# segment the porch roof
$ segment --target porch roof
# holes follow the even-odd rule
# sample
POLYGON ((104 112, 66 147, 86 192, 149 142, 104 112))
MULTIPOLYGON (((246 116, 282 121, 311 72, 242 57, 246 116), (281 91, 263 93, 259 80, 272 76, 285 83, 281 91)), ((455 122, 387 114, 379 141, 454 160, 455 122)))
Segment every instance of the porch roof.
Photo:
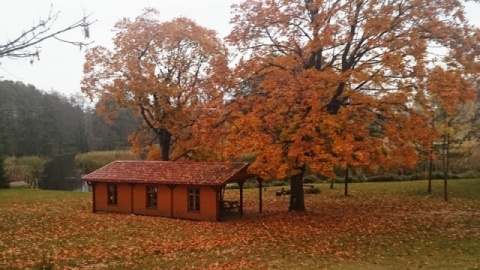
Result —
POLYGON ((82 181, 101 182, 147 183, 182 185, 203 185, 222 186, 230 182, 249 178, 254 176, 246 172, 250 163, 232 163, 210 162, 184 162, 162 161, 135 161, 115 161, 93 172, 82 177, 82 181))

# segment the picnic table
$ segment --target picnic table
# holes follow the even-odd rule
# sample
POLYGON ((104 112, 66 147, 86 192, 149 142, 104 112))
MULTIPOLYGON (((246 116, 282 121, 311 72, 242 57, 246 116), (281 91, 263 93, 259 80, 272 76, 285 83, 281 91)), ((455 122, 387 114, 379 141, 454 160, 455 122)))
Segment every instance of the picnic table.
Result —
MULTIPOLYGON (((280 196, 291 195, 291 190, 285 190, 282 186, 282 189, 281 190, 277 190, 276 192, 276 196, 280 196)), ((305 190, 307 191, 305 192, 312 191, 315 189, 315 186, 313 185, 304 184, 303 187, 309 187, 309 190, 305 190)))
POLYGON ((283 187, 280 191, 276 191, 276 196, 289 195, 291 194, 291 191, 289 190, 285 190, 283 187))
POLYGON ((222 203, 222 208, 228 210, 229 210, 241 207, 240 206, 240 202, 236 200, 223 200, 222 203))

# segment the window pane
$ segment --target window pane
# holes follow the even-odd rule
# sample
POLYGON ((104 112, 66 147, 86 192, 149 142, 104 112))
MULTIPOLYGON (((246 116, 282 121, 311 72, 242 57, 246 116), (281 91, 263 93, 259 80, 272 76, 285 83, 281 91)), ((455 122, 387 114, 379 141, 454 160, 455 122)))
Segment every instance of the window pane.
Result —
POLYGON ((157 187, 155 186, 147 186, 146 189, 146 207, 149 208, 157 208, 157 187))
POLYGON ((196 212, 200 211, 200 189, 196 188, 191 188, 193 189, 188 189, 188 211, 196 212))
POLYGON ((108 205, 117 205, 117 185, 115 184, 107 184, 107 193, 108 205))

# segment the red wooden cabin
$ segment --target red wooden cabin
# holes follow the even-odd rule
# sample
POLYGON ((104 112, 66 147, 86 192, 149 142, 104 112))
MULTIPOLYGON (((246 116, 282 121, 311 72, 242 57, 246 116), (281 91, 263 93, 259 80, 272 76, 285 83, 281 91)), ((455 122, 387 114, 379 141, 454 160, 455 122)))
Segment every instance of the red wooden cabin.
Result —
POLYGON ((247 173, 248 163, 191 162, 147 161, 115 161, 81 178, 92 186, 93 196, 93 211, 114 212, 167 217, 199 220, 206 221, 220 221, 223 206, 235 206, 239 208, 239 213, 243 215, 243 183, 254 175, 247 173), (238 203, 227 202, 223 201, 222 191, 228 183, 237 182, 240 187, 240 198, 238 203))

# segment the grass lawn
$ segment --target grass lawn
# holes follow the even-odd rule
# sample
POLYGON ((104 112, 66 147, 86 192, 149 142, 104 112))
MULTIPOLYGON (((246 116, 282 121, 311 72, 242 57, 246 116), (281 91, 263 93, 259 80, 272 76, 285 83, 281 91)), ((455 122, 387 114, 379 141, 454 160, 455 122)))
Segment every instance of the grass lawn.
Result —
MULTIPOLYGON (((443 181, 434 181, 433 194, 427 194, 427 181, 349 184, 350 197, 344 197, 342 184, 330 189, 328 184, 317 184, 322 193, 306 195, 307 213, 287 213, 288 197, 277 197, 274 192, 281 187, 268 187, 264 193, 264 214, 258 215, 258 189, 245 190, 245 217, 240 219, 234 212, 226 222, 214 223, 120 214, 91 213, 91 194, 70 192, 23 189, 0 190, 0 269, 364 269, 480 269, 480 180, 451 180, 449 184, 450 192, 450 202, 443 202, 443 181)), ((226 190, 226 196, 238 199, 238 190, 226 190)))

